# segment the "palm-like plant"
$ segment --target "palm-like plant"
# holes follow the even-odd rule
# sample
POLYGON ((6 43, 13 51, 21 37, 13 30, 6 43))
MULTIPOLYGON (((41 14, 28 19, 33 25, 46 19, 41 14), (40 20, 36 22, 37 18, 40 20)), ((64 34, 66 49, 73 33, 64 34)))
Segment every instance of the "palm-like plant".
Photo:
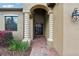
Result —
POLYGON ((12 51, 25 51, 29 49, 29 45, 28 42, 22 42, 18 40, 12 40, 10 43, 9 50, 12 51))

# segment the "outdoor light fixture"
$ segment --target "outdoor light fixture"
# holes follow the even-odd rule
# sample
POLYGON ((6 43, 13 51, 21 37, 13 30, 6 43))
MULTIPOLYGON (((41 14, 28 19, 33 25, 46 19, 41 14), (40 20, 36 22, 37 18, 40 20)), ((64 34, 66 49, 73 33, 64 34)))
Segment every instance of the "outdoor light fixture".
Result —
POLYGON ((78 8, 74 8, 74 11, 72 13, 72 21, 74 22, 78 22, 79 20, 79 12, 78 8))
POLYGON ((56 4, 57 3, 47 3, 47 5, 49 8, 53 9, 56 4))

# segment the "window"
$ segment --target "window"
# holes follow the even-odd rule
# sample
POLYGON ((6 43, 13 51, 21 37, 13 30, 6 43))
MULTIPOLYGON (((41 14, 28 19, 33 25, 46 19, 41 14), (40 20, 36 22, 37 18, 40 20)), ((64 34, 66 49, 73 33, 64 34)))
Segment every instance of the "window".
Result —
POLYGON ((5 30, 10 31, 17 31, 17 26, 18 16, 5 16, 5 30))

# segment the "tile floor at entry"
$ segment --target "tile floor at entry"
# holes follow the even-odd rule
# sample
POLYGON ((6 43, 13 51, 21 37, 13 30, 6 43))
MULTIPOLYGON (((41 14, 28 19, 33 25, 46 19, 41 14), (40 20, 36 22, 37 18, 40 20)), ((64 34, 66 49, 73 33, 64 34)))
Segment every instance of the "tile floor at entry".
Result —
POLYGON ((32 50, 30 56, 58 56, 58 55, 54 48, 48 48, 46 42, 45 38, 43 37, 39 37, 41 38, 35 38, 32 42, 32 50))

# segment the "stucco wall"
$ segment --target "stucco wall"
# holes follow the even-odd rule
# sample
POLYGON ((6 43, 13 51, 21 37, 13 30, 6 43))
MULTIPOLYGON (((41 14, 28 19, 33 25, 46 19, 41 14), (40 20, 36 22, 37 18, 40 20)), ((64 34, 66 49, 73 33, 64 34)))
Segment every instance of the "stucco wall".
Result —
POLYGON ((17 31, 12 31, 13 33, 14 38, 23 39, 23 13, 20 11, 0 11, 0 31, 5 31, 5 16, 10 15, 8 16, 13 16, 17 15, 18 17, 18 18, 17 31))
POLYGON ((44 7, 42 6, 35 6, 38 5, 42 5, 47 6, 47 4, 45 3, 26 3, 28 4, 24 3, 23 5, 24 5, 23 7, 23 11, 28 10, 32 11, 32 7, 35 7, 33 9, 37 8, 41 8, 40 7, 44 9, 44 7))
POLYGON ((64 25, 63 28, 64 26, 64 34, 63 47, 63 55, 79 55, 79 22, 75 23, 74 24, 71 20, 73 19, 71 19, 71 15, 74 9, 75 8, 79 8, 79 4, 75 3, 77 4, 73 3, 69 3, 71 4, 64 4, 64 23, 63 21, 64 25))
POLYGON ((54 9, 53 10, 54 25, 54 37, 53 46, 57 52, 61 55, 63 54, 63 4, 56 4, 54 9))

